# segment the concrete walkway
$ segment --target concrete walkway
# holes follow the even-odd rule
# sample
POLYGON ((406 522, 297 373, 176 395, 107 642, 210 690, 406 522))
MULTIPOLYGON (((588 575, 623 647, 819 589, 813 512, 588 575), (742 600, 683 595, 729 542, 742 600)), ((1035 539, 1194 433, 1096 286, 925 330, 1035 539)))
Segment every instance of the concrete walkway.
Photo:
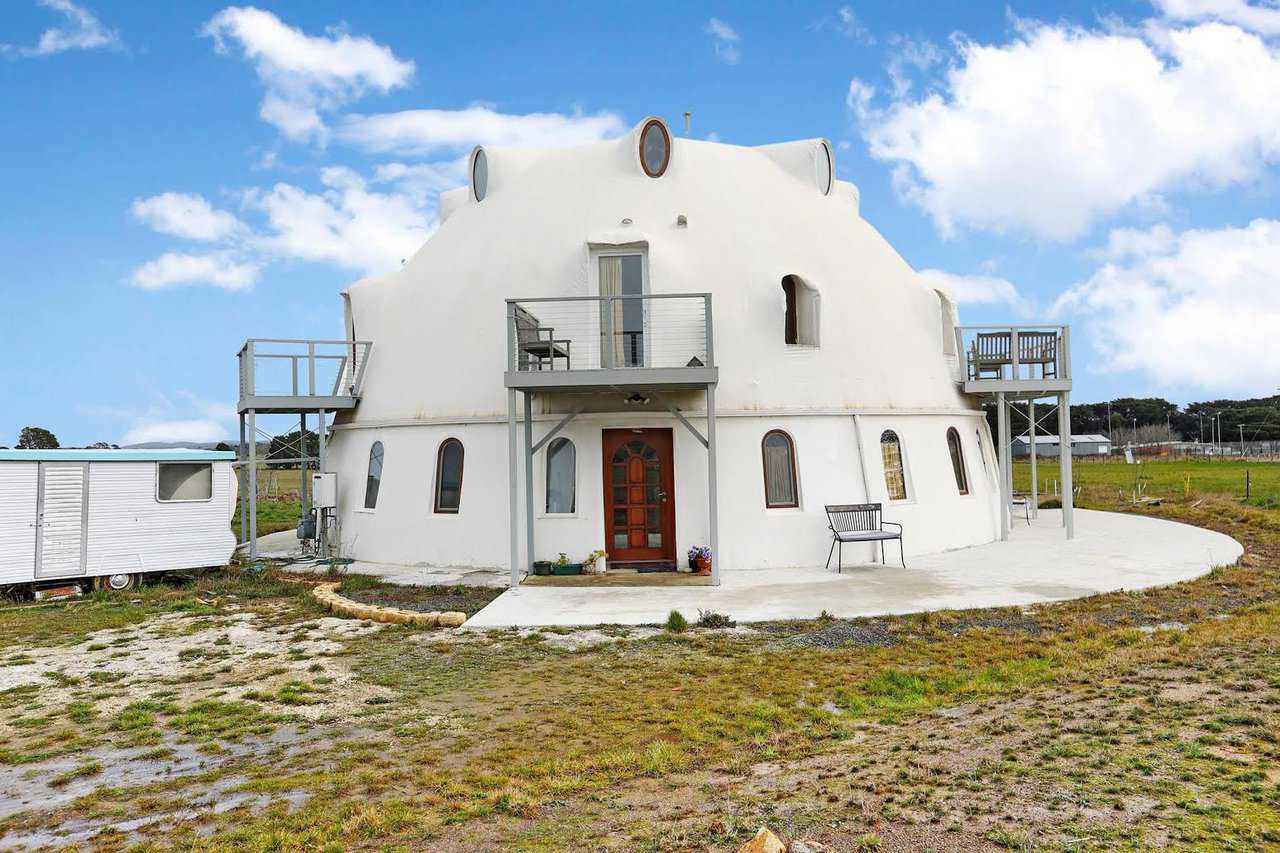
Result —
POLYGON ((1196 527, 1143 516, 1076 510, 1076 539, 1068 542, 1061 527, 1061 511, 1043 510, 1031 527, 1018 523, 1008 541, 908 559, 908 570, 895 565, 847 567, 842 575, 821 568, 725 570, 721 587, 627 588, 557 588, 526 586, 504 593, 465 624, 468 628, 662 623, 673 608, 694 620, 699 609, 719 611, 744 622, 812 618, 824 610, 843 618, 939 610, 1021 605, 1082 597, 1098 593, 1161 586, 1198 577, 1216 566, 1237 562, 1244 548, 1230 537, 1196 527))
MULTIPOLYGON (((346 573, 372 575, 396 584, 431 586, 450 586, 458 584, 483 587, 504 587, 508 585, 509 575, 506 569, 392 564, 355 561, 342 567, 346 573)), ((290 530, 258 537, 259 558, 293 561, 283 567, 286 571, 309 574, 322 574, 328 571, 328 563, 319 563, 305 555, 294 531, 290 530)))

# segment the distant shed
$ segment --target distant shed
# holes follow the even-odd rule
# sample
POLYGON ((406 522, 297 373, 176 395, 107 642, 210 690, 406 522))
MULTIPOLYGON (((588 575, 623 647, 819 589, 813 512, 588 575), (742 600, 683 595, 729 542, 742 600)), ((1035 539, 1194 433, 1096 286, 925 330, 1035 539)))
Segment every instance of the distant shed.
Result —
POLYGON ((142 573, 226 565, 235 550, 235 539, 230 527, 237 491, 232 452, 172 450, 0 450, 0 586, 67 579, 92 579, 114 590, 133 586, 142 573))
MULTIPOLYGON (((1073 457, 1106 456, 1111 452, 1111 442, 1105 435, 1095 434, 1071 435, 1071 451, 1073 457)), ((1037 458, 1046 457, 1058 458, 1059 454, 1059 437, 1055 435, 1036 435, 1036 450, 1037 458)), ((1030 458, 1030 438, 1025 434, 1012 439, 1012 455, 1016 458, 1030 458)))

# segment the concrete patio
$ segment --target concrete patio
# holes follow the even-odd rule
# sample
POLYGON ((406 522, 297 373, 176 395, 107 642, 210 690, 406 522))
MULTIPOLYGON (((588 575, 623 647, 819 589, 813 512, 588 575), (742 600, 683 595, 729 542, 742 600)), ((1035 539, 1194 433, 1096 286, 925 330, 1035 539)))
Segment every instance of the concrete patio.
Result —
POLYGON ((1195 578, 1217 566, 1237 562, 1244 550, 1230 537, 1200 528, 1144 516, 1076 510, 1076 539, 1065 540, 1059 511, 1043 510, 1030 527, 1018 522, 1009 541, 908 559, 909 568, 881 565, 846 567, 844 574, 821 568, 726 570, 720 587, 618 588, 556 588, 527 586, 507 591, 467 622, 467 628, 662 623, 672 608, 693 619, 700 610, 716 610, 744 622, 817 617, 823 610, 845 618, 936 610, 1025 605, 1077 598, 1105 592, 1157 587, 1195 578))

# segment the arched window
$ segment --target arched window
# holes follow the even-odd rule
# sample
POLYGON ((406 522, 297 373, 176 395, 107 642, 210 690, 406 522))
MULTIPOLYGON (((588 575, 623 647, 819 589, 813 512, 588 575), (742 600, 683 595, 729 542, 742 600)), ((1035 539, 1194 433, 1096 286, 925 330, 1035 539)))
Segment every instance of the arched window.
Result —
POLYGON ((958 491, 962 495, 967 495, 969 492, 962 448, 959 433, 953 426, 947 429, 947 442, 958 491))
POLYGON ((487 162, 487 154, 483 148, 477 147, 474 152, 471 166, 472 188, 474 197, 477 202, 483 201, 487 194, 488 171, 487 162))
POLYGON ((440 444, 437 457, 434 508, 435 513, 456 514, 459 510, 463 475, 464 451, 462 443, 457 438, 449 438, 440 444))
POLYGON ((546 457, 546 513, 551 514, 570 514, 576 512, 576 450, 574 444, 569 439, 561 437, 552 440, 548 445, 546 457))
POLYGON ((787 275, 782 278, 782 287, 785 299, 784 342, 789 345, 810 346, 817 346, 819 342, 819 299, 817 290, 796 275, 787 275))
POLYGON ((979 428, 975 433, 977 445, 979 452, 979 456, 985 472, 987 469, 987 459, 981 431, 979 428))
POLYGON ((790 436, 779 430, 773 430, 766 433, 762 442, 763 461, 766 507, 771 508, 791 508, 798 507, 798 496, 794 444, 790 436))
POLYGON ((883 466, 887 492, 890 500, 905 500, 908 496, 905 476, 904 459, 900 441, 896 433, 891 430, 885 430, 880 438, 883 466))
POLYGON ((366 484, 366 491, 364 503, 364 508, 370 510, 375 509, 382 475, 384 459, 384 447, 382 441, 375 441, 370 450, 366 484))
POLYGON ((941 326, 942 346, 944 355, 953 356, 957 354, 956 321, 957 314, 954 302, 947 294, 940 290, 935 290, 939 303, 941 319, 941 326))
POLYGON ((647 175, 654 178, 662 176, 666 170, 671 157, 671 141, 669 133, 663 122, 657 119, 652 119, 645 124, 640 135, 639 150, 642 168, 647 175))

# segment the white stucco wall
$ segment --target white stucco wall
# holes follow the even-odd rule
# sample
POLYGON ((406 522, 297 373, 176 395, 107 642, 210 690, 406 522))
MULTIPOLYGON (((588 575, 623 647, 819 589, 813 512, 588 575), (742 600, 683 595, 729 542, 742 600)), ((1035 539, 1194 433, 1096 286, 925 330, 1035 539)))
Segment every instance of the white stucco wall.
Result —
MULTIPOLYGON (((990 446, 978 452, 978 431, 987 431, 981 415, 861 415, 863 454, 860 459, 853 415, 723 417, 718 422, 721 569, 823 565, 830 543, 824 507, 827 503, 884 502, 884 518, 904 524, 907 556, 989 541, 995 536, 996 490, 990 446), (792 509, 765 508, 761 440, 770 429, 784 429, 795 441, 800 507, 792 509), (881 431, 892 428, 900 436, 907 465, 908 500, 891 503, 887 498, 879 445, 881 431), (945 439, 947 427, 956 426, 964 449, 970 495, 958 495, 945 439), (864 491, 861 458, 866 460, 869 495, 864 491)), ((373 562, 465 566, 505 566, 509 558, 507 429, 503 423, 337 429, 332 444, 339 482, 339 504, 344 507, 363 507, 369 448, 375 440, 384 442, 383 474, 376 510, 355 509, 342 515, 342 550, 373 562), (451 436, 464 442, 465 460, 461 507, 457 514, 434 514, 432 500, 438 446, 451 436)), ((577 508, 571 516, 548 516, 545 512, 545 449, 534 455, 535 559, 554 559, 562 550, 576 561, 605 544, 601 441, 603 428, 667 427, 673 430, 677 551, 681 563, 690 545, 707 543, 707 455, 701 444, 670 416, 603 414, 581 416, 559 434, 574 441, 577 457, 577 508)), ((845 546, 846 560, 869 559, 870 547, 845 546)), ((524 469, 518 472, 521 517, 520 538, 524 537, 524 469)), ((555 418, 535 421, 535 437, 547 432, 555 418)), ((705 430, 705 420, 695 416, 690 421, 705 430)))

